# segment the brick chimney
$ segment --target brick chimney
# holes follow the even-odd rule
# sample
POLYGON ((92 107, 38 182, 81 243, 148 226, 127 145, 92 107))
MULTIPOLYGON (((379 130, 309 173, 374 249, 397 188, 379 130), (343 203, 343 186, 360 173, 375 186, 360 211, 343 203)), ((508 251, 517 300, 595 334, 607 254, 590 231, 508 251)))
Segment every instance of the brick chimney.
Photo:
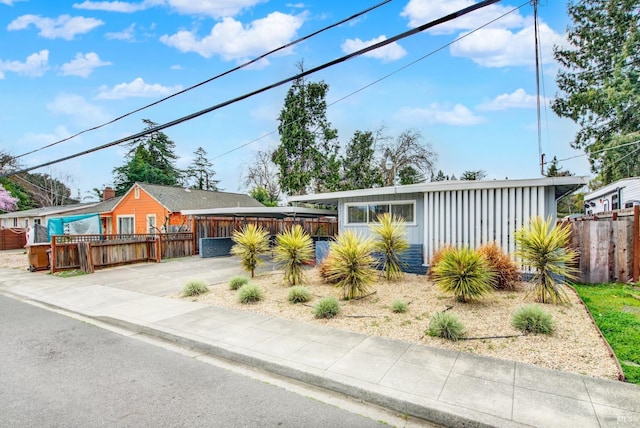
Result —
POLYGON ((111 187, 105 187, 103 191, 103 199, 101 200, 105 201, 107 200, 115 197, 115 190, 111 187))

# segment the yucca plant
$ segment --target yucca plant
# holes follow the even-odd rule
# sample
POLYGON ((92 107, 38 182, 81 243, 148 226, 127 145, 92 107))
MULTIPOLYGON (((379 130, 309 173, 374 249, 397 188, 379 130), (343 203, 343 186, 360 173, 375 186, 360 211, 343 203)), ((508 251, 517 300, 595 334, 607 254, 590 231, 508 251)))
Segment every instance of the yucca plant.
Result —
POLYGON ((375 237, 374 246, 375 251, 380 252, 383 258, 382 267, 385 273, 385 277, 387 281, 396 280, 402 278, 403 274, 402 268, 405 263, 401 261, 400 255, 409 248, 409 241, 405 238, 406 230, 405 220, 400 217, 387 213, 377 216, 378 222, 370 224, 370 229, 373 233, 375 237))
POLYGON ((493 290, 496 276, 486 261, 477 251, 465 247, 463 248, 451 248, 443 252, 440 260, 436 266, 432 268, 434 281, 442 291, 453 293, 459 301, 464 302, 471 298, 480 297, 489 293, 493 290))
POLYGON ((263 263, 260 255, 269 250, 269 232, 253 224, 247 224, 240 230, 234 230, 232 237, 233 242, 235 243, 231 249, 231 254, 238 256, 241 260, 242 265, 244 269, 251 273, 252 279, 255 274, 255 269, 263 263))
POLYGON ((454 247, 450 245, 446 244, 437 249, 433 254, 429 262, 429 269, 427 275, 430 279, 433 279, 433 268, 439 263, 442 258, 442 255, 454 247))
POLYGON ((345 299, 351 299, 366 295, 370 286, 373 282, 375 278, 375 260, 371 254, 373 247, 373 241, 367 238, 363 238, 352 231, 348 230, 339 234, 334 241, 330 244, 328 260, 330 260, 330 264, 327 268, 327 279, 343 289, 345 299))
POLYGON ((568 296, 561 286, 565 279, 575 279, 575 268, 569 266, 577 256, 576 251, 567 247, 570 236, 570 226, 551 225, 551 219, 544 220, 540 217, 535 217, 530 222, 528 226, 524 226, 515 232, 516 256, 521 258, 522 264, 534 269, 532 281, 534 285, 527 295, 533 294, 537 302, 559 304, 568 303, 568 296))
POLYGON ((304 271, 303 267, 304 263, 312 261, 314 257, 314 249, 313 242, 310 236, 304 231, 300 225, 294 225, 293 227, 282 232, 276 236, 276 245, 274 249, 274 259, 284 264, 285 278, 289 285, 296 285, 301 284, 304 280, 304 271))
POLYGON ((496 289, 511 290, 515 289, 517 283, 521 277, 517 266, 509 256, 503 252, 496 242, 492 242, 483 245, 477 249, 481 256, 485 258, 489 265, 496 275, 496 281, 494 285, 496 289))

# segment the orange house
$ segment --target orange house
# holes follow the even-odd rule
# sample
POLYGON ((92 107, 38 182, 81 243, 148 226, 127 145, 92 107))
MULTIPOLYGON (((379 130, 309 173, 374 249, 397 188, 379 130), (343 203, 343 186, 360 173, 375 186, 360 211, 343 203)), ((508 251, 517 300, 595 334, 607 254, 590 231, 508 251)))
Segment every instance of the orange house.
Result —
POLYGON ((166 232, 189 231, 191 226, 189 217, 181 213, 182 210, 188 210, 216 208, 251 207, 264 207, 261 203, 245 194, 201 190, 144 183, 135 183, 123 196, 115 197, 115 191, 111 188, 104 188, 103 202, 73 214, 94 213, 99 213, 101 218, 103 233, 108 234, 140 234, 166 232))

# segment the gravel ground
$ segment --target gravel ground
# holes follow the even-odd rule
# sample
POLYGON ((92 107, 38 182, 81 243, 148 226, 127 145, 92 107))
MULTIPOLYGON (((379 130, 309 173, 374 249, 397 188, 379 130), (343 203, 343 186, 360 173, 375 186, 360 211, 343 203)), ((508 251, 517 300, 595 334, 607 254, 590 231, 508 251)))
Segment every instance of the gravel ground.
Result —
POLYGON ((21 249, 17 250, 4 250, 0 251, 0 267, 6 268, 23 269, 25 270, 28 269, 28 258, 25 249, 21 249))
POLYGON ((516 291, 499 291, 483 299, 464 304, 438 290, 436 286, 425 277, 407 274, 403 281, 388 283, 382 279, 371 289, 374 294, 364 299, 355 301, 340 301, 342 312, 335 319, 323 320, 314 319, 312 306, 320 297, 329 296, 342 297, 342 291, 330 285, 322 284, 314 268, 307 273, 307 285, 314 297, 309 304, 291 304, 287 301, 288 287, 284 285, 282 272, 268 273, 256 277, 253 281, 265 290, 265 299, 257 303, 244 305, 237 302, 236 292, 229 290, 227 284, 215 284, 210 286, 210 292, 202 296, 186 298, 194 301, 256 312, 290 319, 316 323, 341 329, 382 336, 433 346, 474 353, 527 363, 543 367, 610 379, 616 379, 618 375, 617 366, 576 294, 571 290, 567 290, 571 300, 569 305, 543 305, 555 321, 556 329, 552 336, 530 335, 507 338, 488 338, 453 342, 425 335, 431 315, 450 307, 449 311, 459 317, 466 329, 466 337, 512 336, 522 333, 511 326, 511 316, 516 309, 534 300, 525 297, 529 284, 521 283, 516 291), (399 314, 391 312, 391 302, 399 298, 408 303, 408 312, 399 314))

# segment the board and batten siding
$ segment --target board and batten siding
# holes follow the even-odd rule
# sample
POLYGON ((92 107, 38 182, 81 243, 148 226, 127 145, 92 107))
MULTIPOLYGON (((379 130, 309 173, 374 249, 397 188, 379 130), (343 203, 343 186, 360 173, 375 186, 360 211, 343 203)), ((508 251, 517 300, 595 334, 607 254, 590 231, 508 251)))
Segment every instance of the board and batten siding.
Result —
POLYGON ((537 216, 547 217, 555 215, 556 202, 553 186, 526 186, 521 187, 451 190, 424 192, 423 222, 424 226, 425 263, 428 263, 435 251, 446 245, 475 248, 487 243, 495 241, 506 253, 513 254, 515 250, 514 231, 528 223, 530 218, 537 216))
POLYGON ((338 217, 339 219, 338 232, 349 229, 368 237, 371 233, 368 224, 348 224, 346 206, 355 203, 377 203, 405 201, 415 201, 415 222, 411 224, 406 225, 407 238, 410 244, 423 244, 424 229, 421 219, 424 219, 424 197, 423 193, 406 193, 408 194, 384 195, 373 195, 340 199, 338 205, 338 217))

